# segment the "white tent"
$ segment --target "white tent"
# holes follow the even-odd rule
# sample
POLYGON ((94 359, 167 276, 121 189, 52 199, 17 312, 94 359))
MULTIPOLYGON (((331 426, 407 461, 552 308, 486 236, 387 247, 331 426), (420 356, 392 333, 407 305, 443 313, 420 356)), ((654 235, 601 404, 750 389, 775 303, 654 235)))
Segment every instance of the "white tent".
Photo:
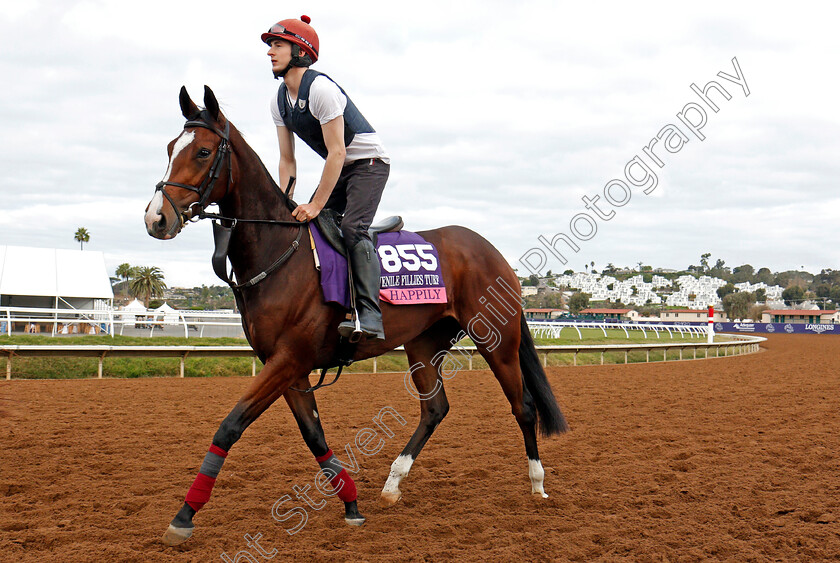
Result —
POLYGON ((133 328, 135 327, 138 315, 142 316, 144 318, 147 313, 147 309, 142 302, 135 298, 131 303, 122 308, 123 311, 131 312, 133 315, 122 315, 121 318, 125 321, 127 325, 133 328))
POLYGON ((142 302, 135 298, 132 302, 122 308, 123 311, 128 311, 146 312, 146 308, 142 302))
POLYGON ((102 252, 0 245, 0 306, 93 309, 108 309, 113 299, 113 292, 102 252))
POLYGON ((164 304, 154 310, 156 320, 161 320, 165 324, 177 324, 179 321, 179 316, 177 311, 165 302, 164 304))

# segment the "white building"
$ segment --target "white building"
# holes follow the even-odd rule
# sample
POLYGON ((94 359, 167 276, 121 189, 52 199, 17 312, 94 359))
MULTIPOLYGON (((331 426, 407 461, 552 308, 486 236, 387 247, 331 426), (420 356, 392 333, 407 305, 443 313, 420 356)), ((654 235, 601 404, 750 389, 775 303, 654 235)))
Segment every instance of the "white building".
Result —
POLYGON ((113 292, 102 252, 0 245, 0 306, 5 307, 86 309, 91 310, 106 310, 112 308, 113 292))

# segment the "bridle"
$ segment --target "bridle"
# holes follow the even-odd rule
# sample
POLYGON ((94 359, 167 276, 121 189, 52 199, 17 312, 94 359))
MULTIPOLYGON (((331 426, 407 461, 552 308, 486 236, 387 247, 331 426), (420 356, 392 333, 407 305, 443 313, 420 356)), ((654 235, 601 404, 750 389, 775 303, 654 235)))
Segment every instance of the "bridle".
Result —
MULTIPOLYGON (((240 311, 245 315, 245 304, 241 290, 254 286, 264 280, 286 262, 300 246, 300 241, 309 221, 234 218, 206 212, 205 207, 220 175, 225 159, 227 159, 229 187, 233 184, 230 137, 230 124, 226 120, 224 132, 210 124, 209 114, 205 109, 186 121, 184 128, 201 127, 212 131, 221 138, 215 157, 206 175, 199 186, 161 180, 156 186, 156 192, 161 191, 177 213, 179 208, 164 188, 168 185, 189 190, 197 194, 200 198, 179 214, 181 228, 187 222, 194 222, 208 218, 212 220, 213 233, 215 247, 211 262, 216 275, 231 287, 235 301, 240 311), (293 226, 298 227, 298 234, 283 254, 261 272, 247 281, 239 283, 233 281, 233 271, 228 274, 227 267, 229 246, 233 230, 240 223, 252 223, 293 226)), ((324 380, 329 368, 323 368, 318 383, 307 389, 290 388, 303 393, 311 393, 320 388, 336 383, 344 367, 353 361, 339 360, 339 368, 332 382, 324 385, 324 380)), ((284 193, 273 181, 271 182, 290 210, 297 206, 288 196, 296 178, 291 177, 284 193)), ((243 322, 243 327, 247 340, 251 342, 248 324, 243 322)), ((345 350, 344 356, 352 357, 352 352, 345 350)), ((269 178, 268 171, 263 168, 269 178)))
POLYGON ((227 157, 228 162, 229 182, 232 183, 232 168, 230 160, 231 152, 229 138, 230 124, 226 121, 224 132, 204 121, 193 119, 185 122, 184 129, 192 127, 201 127, 212 131, 221 138, 215 157, 208 172, 199 186, 167 181, 161 181, 156 186, 156 192, 160 191, 172 206, 174 211, 178 209, 175 203, 164 187, 169 185, 195 192, 199 196, 199 200, 193 203, 186 209, 179 214, 182 227, 188 220, 203 218, 204 209, 220 175, 223 162, 227 157), (192 211, 197 205, 197 212, 192 211))
MULTIPOLYGON (((192 191, 199 195, 199 200, 180 213, 181 227, 187 222, 196 222, 202 219, 212 219, 215 247, 212 261, 214 272, 233 289, 238 301, 239 290, 253 286, 265 279, 291 257, 299 247, 303 232, 308 222, 262 219, 249 219, 229 217, 204 211, 209 198, 221 173, 222 165, 226 158, 229 175, 229 186, 233 183, 231 156, 231 147, 229 138, 230 124, 226 120, 224 132, 198 117, 206 119, 206 109, 186 122, 183 128, 201 127, 212 131, 221 138, 216 154, 210 168, 199 186, 161 180, 156 186, 156 192, 161 191, 177 213, 178 207, 163 187, 170 185, 192 191), (232 280, 233 272, 227 273, 227 262, 229 245, 232 232, 238 223, 254 223, 278 225, 296 226, 299 230, 296 238, 285 252, 267 268, 249 280, 238 284, 232 280), (223 226, 222 221, 229 222, 231 227, 223 226)), ((287 199, 294 178, 291 178, 285 194, 287 199)))
MULTIPOLYGON (((231 156, 231 147, 229 138, 230 128, 229 122, 225 122, 225 130, 221 131, 207 122, 195 118, 206 118, 206 109, 186 122, 184 128, 201 127, 212 131, 221 138, 215 157, 207 174, 198 187, 177 182, 161 181, 156 186, 156 191, 161 191, 176 212, 178 207, 163 187, 170 185, 198 193, 199 200, 180 213, 181 227, 187 222, 194 222, 209 218, 212 222, 215 247, 211 262, 216 275, 231 287, 238 309, 244 313, 245 305, 242 294, 242 290, 258 284, 283 265, 300 246, 302 235, 309 221, 296 221, 234 218, 206 212, 205 207, 221 173, 221 168, 226 157, 229 175, 229 187, 233 182, 231 156), (238 223, 254 223, 293 226, 298 227, 298 234, 286 251, 269 266, 248 281, 237 283, 233 281, 233 272, 227 273, 228 252, 232 233, 238 223), (230 227, 223 225, 224 222, 230 223, 230 227), (192 211, 197 205, 197 211, 192 211)), ((302 393, 311 393, 320 388, 332 385, 338 381, 343 367, 353 361, 339 360, 337 373, 331 383, 323 383, 329 368, 322 368, 318 383, 306 389, 289 388, 302 393)), ((280 188, 275 185, 276 190, 283 196, 290 209, 296 206, 288 196, 295 179, 291 177, 284 193, 280 188)), ((242 323, 247 339, 251 341, 247 324, 242 323)), ((352 351, 345 350, 343 356, 353 357, 352 351)))

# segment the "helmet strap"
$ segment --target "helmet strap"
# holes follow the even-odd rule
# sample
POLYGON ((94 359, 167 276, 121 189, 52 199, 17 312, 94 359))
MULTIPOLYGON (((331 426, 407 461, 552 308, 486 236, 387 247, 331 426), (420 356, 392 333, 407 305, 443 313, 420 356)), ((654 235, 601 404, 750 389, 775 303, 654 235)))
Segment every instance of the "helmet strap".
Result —
POLYGON ((274 76, 275 79, 279 79, 284 77, 287 73, 293 66, 291 62, 285 67, 285 68, 279 71, 275 71, 273 72, 274 76))
POLYGON ((275 80, 284 77, 292 67, 309 67, 312 63, 310 56, 306 53, 302 51, 299 45, 292 43, 291 46, 291 50, 292 56, 289 64, 283 70, 274 72, 275 80))

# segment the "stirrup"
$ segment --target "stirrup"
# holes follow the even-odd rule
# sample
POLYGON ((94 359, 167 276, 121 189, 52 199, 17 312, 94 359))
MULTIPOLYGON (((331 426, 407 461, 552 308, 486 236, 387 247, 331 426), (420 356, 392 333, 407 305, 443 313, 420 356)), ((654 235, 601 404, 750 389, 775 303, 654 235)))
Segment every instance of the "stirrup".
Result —
POLYGON ((345 338, 347 338, 350 343, 354 344, 358 343, 365 334, 362 330, 361 327, 358 315, 354 315, 352 321, 355 326, 351 327, 346 324, 349 320, 346 320, 339 324, 338 329, 339 335, 345 338))

